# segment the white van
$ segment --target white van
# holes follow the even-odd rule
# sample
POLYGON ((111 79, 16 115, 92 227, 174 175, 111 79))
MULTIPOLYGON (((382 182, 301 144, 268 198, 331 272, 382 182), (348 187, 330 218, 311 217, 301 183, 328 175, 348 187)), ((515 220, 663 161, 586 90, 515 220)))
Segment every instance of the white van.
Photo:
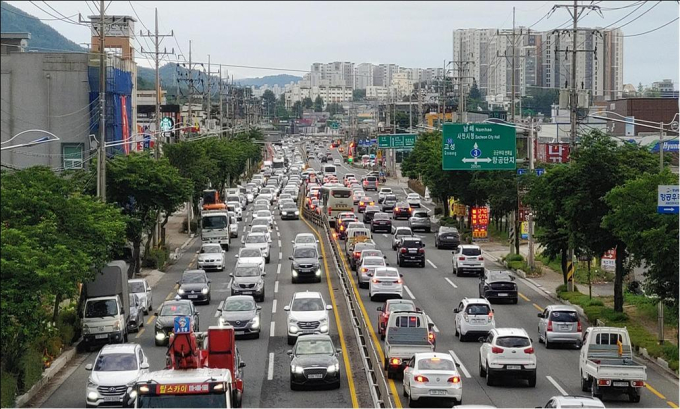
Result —
POLYGON ((325 175, 333 174, 331 175, 337 175, 337 173, 335 165, 323 165, 322 168, 324 176, 325 175))

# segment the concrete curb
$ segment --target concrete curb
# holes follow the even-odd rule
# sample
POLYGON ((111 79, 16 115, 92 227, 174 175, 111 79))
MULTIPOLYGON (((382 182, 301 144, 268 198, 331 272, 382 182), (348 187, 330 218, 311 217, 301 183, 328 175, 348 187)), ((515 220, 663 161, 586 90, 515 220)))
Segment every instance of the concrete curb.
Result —
POLYGON ((25 405, 38 394, 47 383, 63 369, 76 355, 80 340, 72 345, 69 349, 64 352, 54 361, 50 367, 44 370, 40 380, 35 384, 25 393, 16 398, 14 407, 22 407, 25 405))

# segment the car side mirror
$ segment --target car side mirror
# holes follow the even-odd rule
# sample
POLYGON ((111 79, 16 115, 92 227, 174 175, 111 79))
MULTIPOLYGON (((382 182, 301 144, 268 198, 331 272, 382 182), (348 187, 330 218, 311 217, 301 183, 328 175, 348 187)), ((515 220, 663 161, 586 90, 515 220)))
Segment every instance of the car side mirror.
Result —
POLYGON ((380 307, 377 307, 377 311, 381 311, 382 312, 383 311, 383 307, 382 306, 378 306, 380 307))
POLYGON ((293 256, 289 256, 288 259, 292 261, 293 260, 293 256))
POLYGON ((292 358, 293 351, 292 350, 288 350, 287 352, 287 356, 288 355, 292 358))
POLYGON ((284 306, 284 311, 290 311, 290 306, 284 306))
POLYGON ((179 284, 179 281, 176 281, 176 284, 179 284))
POLYGON ((239 363, 238 367, 240 368, 238 369, 244 368, 246 367, 246 363, 245 362, 241 362, 242 363, 239 363))
POLYGON ((324 258, 321 256, 319 256, 318 259, 321 260, 324 258))
POLYGON ((146 292, 152 292, 152 290, 150 287, 146 289, 146 292))
POLYGON ((460 363, 456 362, 455 363, 456 367, 459 368, 461 366, 460 363))
POLYGON ((156 312, 155 310, 154 315, 154 316, 158 316, 159 315, 157 310, 156 312))
POLYGON ((261 310, 262 308, 262 307, 258 305, 256 308, 257 310, 261 310))
POLYGON ((208 280, 207 283, 211 283, 211 280, 208 280))
POLYGON ((338 348, 336 348, 336 352, 337 354, 341 354, 342 353, 342 349, 338 348))
POLYGON ((459 313, 459 309, 457 308, 456 308, 452 311, 455 313, 459 313))
POLYGON ((390 265, 387 261, 386 264, 386 266, 389 266, 390 265))
POLYGON ((510 277, 512 281, 515 281, 515 277, 513 276, 510 277))
POLYGON ((326 305, 326 310, 331 310, 333 309, 332 305, 326 305))
POLYGON ((368 277, 372 277, 373 275, 374 274, 370 272, 368 273, 367 274, 368 277))
POLYGON ((403 277, 403 273, 400 273, 400 277, 403 277))
POLYGON ((233 256, 236 258, 239 258, 239 255, 237 254, 233 256))
POLYGON ((150 367, 148 362, 144 362, 140 365, 140 369, 149 369, 149 367, 150 367))
POLYGON ((290 241, 292 242, 290 243, 295 244, 295 241, 293 240, 290 241))
POLYGON ((479 337, 478 340, 478 342, 483 343, 485 343, 485 338, 483 337, 479 337))
POLYGON ((453 251, 450 253, 455 254, 456 254, 456 251, 453 251))
POLYGON ((93 365, 91 364, 87 364, 85 367, 85 368, 87 371, 91 371, 93 369, 93 365))
POLYGON ((543 318, 543 314, 542 313, 538 313, 537 316, 539 318, 543 318))

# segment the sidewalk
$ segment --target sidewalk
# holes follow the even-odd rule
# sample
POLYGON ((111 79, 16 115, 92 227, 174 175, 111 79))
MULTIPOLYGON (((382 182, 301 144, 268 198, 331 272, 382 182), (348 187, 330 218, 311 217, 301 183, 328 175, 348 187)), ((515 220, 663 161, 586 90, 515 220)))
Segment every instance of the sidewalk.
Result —
MULTIPOLYGON (((527 278, 527 280, 551 295, 556 296, 555 289, 564 283, 561 272, 556 272, 544 265, 542 266, 543 274, 541 277, 535 277, 527 278)), ((494 260, 500 262, 501 258, 507 255, 510 251, 509 246, 498 242, 491 241, 489 242, 480 242, 478 243, 484 252, 488 254, 494 260)), ((592 284, 592 292, 593 296, 614 296, 614 287, 613 283, 603 283, 601 284, 592 284)), ((520 244, 520 254, 526 259, 528 256, 528 244, 520 244)), ((587 294, 588 290, 587 284, 576 284, 580 292, 587 294)), ((535 251, 536 254, 540 253, 539 246, 536 246, 535 251)))

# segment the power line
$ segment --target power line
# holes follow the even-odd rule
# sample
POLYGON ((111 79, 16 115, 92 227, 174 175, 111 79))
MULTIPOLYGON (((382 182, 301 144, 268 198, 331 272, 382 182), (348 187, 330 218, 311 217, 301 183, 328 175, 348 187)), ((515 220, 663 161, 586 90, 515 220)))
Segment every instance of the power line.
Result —
POLYGON ((635 21, 643 16, 653 9, 661 3, 661 1, 658 1, 658 2, 648 9, 642 13, 637 17, 622 25, 618 27, 619 29, 635 21))
POLYGON ((614 25, 625 19, 642 7, 647 3, 645 2, 647 1, 643 2, 635 9, 618 20, 602 28, 605 29, 614 25))
MULTIPOLYGON (((3 10, 22 17, 28 17, 28 18, 40 21, 55 21, 59 20, 60 21, 64 19, 60 18, 38 18, 30 15, 26 13, 20 13, 10 9, 4 7, 0 7, 3 10)), ((75 14, 71 16, 68 16, 68 18, 72 18, 78 15, 76 14, 75 14)))
POLYGON ((52 10, 69 21, 74 23, 76 24, 80 24, 75 21, 71 20, 71 19, 60 12, 53 7, 45 1, 43 1, 44 4, 52 10))
POLYGON ((63 21, 67 23, 82 26, 86 26, 83 24, 81 24, 65 18, 64 17, 60 18, 49 12, 45 10, 36 4, 32 1, 29 2, 44 13, 52 17, 56 20, 58 20, 63 21))
POLYGON ((627 35, 623 35, 620 37, 635 37, 647 34, 658 30, 665 27, 679 19, 679 17, 676 17, 676 18, 660 26, 645 32, 635 34, 627 35))

